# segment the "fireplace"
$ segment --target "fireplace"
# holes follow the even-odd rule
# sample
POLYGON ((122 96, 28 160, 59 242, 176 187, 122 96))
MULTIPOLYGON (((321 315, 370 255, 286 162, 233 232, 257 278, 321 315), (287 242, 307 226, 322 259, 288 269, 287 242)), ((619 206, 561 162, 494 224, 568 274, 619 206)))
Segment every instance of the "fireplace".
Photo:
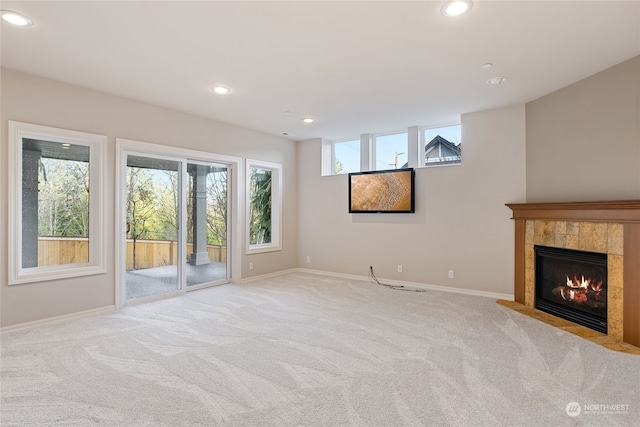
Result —
POLYGON ((640 347, 640 253, 640 200, 621 201, 552 203, 525 203, 507 204, 512 209, 515 229, 514 301, 528 308, 535 308, 535 245, 601 253, 607 253, 607 273, 606 284, 607 306, 607 337, 640 347))
POLYGON ((607 334, 607 254, 577 250, 535 245, 535 269, 536 273, 535 308, 582 325, 603 333, 607 334))

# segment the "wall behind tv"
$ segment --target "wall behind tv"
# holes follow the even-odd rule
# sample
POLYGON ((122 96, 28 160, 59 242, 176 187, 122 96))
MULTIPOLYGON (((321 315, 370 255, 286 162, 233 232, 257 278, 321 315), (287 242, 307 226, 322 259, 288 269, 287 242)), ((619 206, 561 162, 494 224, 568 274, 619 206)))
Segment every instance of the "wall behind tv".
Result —
POLYGON ((527 166, 527 202, 554 202, 640 199, 640 55, 629 60, 526 104, 527 166))
POLYGON ((373 265, 378 277, 419 283, 506 294, 513 293, 513 226, 506 202, 523 202, 525 195, 525 162, 524 105, 462 115, 463 152, 462 165, 418 169, 416 173, 416 214, 348 214, 347 175, 321 176, 320 167, 321 139, 301 141, 298 146, 299 256, 298 263, 301 267, 366 277, 369 265, 373 265), (455 270, 455 279, 448 279, 448 269, 455 270), (403 273, 397 273, 397 264, 403 264, 403 273), (310 256, 311 262, 306 264, 306 256, 310 256))

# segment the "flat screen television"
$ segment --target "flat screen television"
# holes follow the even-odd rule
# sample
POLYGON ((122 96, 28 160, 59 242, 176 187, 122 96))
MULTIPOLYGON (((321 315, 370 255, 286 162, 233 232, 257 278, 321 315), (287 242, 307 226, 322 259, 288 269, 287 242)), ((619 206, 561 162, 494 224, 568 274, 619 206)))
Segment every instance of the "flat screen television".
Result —
POLYGON ((413 168, 348 173, 349 193, 349 213, 415 213, 415 174, 413 168))

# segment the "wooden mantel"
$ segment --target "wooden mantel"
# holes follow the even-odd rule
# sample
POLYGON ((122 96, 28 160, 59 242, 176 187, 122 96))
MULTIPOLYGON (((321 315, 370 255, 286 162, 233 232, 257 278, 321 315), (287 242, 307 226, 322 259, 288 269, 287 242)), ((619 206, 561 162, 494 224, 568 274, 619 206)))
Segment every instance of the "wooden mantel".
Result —
POLYGON ((531 219, 575 221, 581 221, 633 223, 640 223, 640 200, 634 200, 632 201, 590 202, 560 203, 526 203, 506 204, 513 212, 513 219, 531 219))
POLYGON ((640 200, 621 201, 558 203, 511 203, 506 205, 513 211, 513 217, 515 225, 515 260, 514 299, 521 304, 525 304, 525 254, 526 220, 581 222, 601 222, 619 224, 623 225, 624 265, 623 279, 624 283, 623 300, 623 341, 636 346, 640 347, 640 200))

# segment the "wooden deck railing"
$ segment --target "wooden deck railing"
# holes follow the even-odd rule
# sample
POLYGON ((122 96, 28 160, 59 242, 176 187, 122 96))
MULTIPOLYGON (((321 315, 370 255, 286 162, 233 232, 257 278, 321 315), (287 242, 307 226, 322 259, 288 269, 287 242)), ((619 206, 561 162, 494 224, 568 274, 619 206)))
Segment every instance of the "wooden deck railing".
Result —
MULTIPOLYGON (((38 266, 46 266, 88 262, 89 247, 87 238, 43 237, 38 238, 38 266)), ((177 242, 173 241, 145 240, 136 240, 136 268, 140 269, 158 267, 178 264, 178 249, 177 242)), ((210 260, 216 262, 227 262, 226 246, 208 245, 207 250, 210 260)), ((126 247, 126 270, 133 269, 133 240, 127 238, 126 247)), ((187 243, 187 255, 192 252, 192 244, 187 243)))
MULTIPOLYGON (((143 269, 177 264, 178 260, 178 247, 177 242, 173 241, 143 240, 136 240, 136 269, 143 269)), ((226 262, 227 255, 225 246, 208 245, 207 250, 210 260, 216 262, 226 262)), ((130 270, 134 268, 133 263, 133 240, 127 239, 126 269, 130 270)), ((187 245, 187 254, 191 254, 193 245, 189 243, 187 245)))

